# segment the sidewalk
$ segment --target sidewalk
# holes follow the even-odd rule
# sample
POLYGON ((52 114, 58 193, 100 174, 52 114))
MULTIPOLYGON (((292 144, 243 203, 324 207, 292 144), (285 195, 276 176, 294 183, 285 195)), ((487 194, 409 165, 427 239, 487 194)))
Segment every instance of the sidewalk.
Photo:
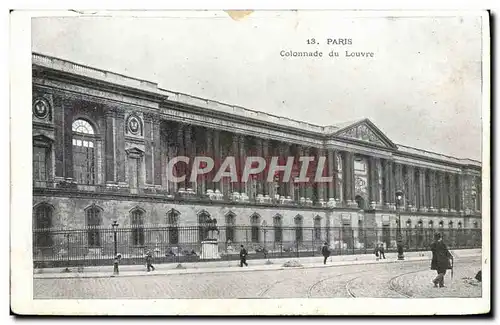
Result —
MULTIPOLYGON (((276 270, 303 268, 334 267, 337 266, 373 264, 380 263, 403 263, 406 261, 430 261, 432 254, 428 251, 423 252, 409 252, 405 253, 405 261, 397 261, 397 253, 386 253, 386 259, 377 261, 373 254, 334 256, 328 258, 327 265, 323 265, 323 257, 284 258, 247 260, 249 267, 239 267, 239 261, 194 262, 182 264, 182 268, 177 268, 179 264, 173 263, 155 265, 156 270, 152 272, 147 273, 145 265, 126 265, 120 266, 120 277, 129 276, 146 276, 159 275, 182 274, 211 273, 276 270), (298 261, 303 266, 297 267, 285 267, 282 265, 288 261, 298 261)), ((113 266, 108 266, 86 267, 81 273, 77 273, 76 268, 71 268, 71 272, 63 272, 63 268, 49 268, 43 269, 42 273, 35 273, 33 278, 100 278, 112 276, 113 266)), ((467 250, 455 250, 451 251, 456 259, 471 257, 481 257, 481 249, 469 249, 467 250)))

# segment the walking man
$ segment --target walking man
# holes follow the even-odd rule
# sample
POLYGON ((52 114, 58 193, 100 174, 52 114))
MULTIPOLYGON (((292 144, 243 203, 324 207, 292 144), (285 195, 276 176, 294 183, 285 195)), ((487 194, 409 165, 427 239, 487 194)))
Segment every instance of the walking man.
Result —
POLYGON ((150 250, 149 249, 146 253, 146 258, 147 272, 154 271, 155 269, 155 268, 152 264, 153 258, 152 254, 150 250))
POLYGON ((324 258, 324 264, 326 265, 327 258, 330 256, 330 251, 328 245, 328 244, 329 243, 325 242, 322 247, 322 254, 324 258))
POLYGON ((380 258, 381 260, 382 258, 385 259, 385 252, 383 243, 380 243, 379 246, 378 250, 380 258))
POLYGON ((453 257, 442 240, 442 236, 440 233, 436 233, 434 237, 434 241, 431 245, 432 257, 431 270, 436 270, 437 274, 436 278, 432 281, 435 287, 445 287, 444 282, 444 277, 446 273, 447 269, 451 269, 451 265, 450 260, 453 260, 453 257))
POLYGON ((118 275, 119 275, 119 263, 121 259, 121 254, 117 254, 113 262, 114 269, 113 270, 113 276, 118 275))
POLYGON ((243 267, 243 265, 248 266, 247 262, 246 264, 246 259, 248 254, 246 249, 245 249, 243 245, 241 245, 240 254, 240 267, 243 267))

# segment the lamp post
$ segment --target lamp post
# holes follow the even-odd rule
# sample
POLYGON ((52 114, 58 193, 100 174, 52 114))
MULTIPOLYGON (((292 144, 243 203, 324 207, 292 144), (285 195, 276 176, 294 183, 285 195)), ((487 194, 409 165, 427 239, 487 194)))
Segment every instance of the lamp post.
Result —
POLYGON ((114 239, 114 256, 116 257, 118 253, 117 246, 117 229, 119 225, 115 219, 112 224, 114 239))
POLYGON ((404 260, 403 244, 402 240, 401 219, 400 207, 403 201, 403 192, 401 191, 397 191, 396 194, 396 211, 398 219, 398 227, 397 238, 397 242, 398 260, 404 260))
MULTIPOLYGON (((267 228, 267 223, 265 220, 262 222, 262 226, 264 234, 264 252, 263 250, 265 258, 268 257, 267 254, 266 242, 267 232, 268 231, 267 228)), ((269 258, 268 261, 269 263, 269 258)))

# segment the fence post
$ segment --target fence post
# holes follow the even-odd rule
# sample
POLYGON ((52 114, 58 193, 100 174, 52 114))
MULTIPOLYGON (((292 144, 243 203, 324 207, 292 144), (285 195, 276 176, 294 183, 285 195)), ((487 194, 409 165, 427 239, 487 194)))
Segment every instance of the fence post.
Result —
POLYGON ((351 235, 352 249, 352 253, 354 256, 355 252, 355 240, 354 229, 351 228, 351 235))

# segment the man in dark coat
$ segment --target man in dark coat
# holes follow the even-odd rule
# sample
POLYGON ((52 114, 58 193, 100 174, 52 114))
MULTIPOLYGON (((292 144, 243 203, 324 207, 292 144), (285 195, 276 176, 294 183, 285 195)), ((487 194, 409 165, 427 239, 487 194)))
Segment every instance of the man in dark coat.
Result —
POLYGON ((324 263, 326 266, 326 262, 327 260, 330 255, 330 251, 328 245, 328 244, 329 243, 325 242, 322 247, 322 249, 321 251, 324 258, 324 263))
POLYGON ((248 266, 247 262, 246 264, 246 259, 248 254, 246 249, 245 249, 243 245, 241 245, 240 254, 240 267, 243 267, 243 265, 248 266))
POLYGON ((152 264, 153 260, 153 256, 151 252, 151 251, 148 250, 146 253, 145 259, 146 259, 147 272, 154 271, 155 271, 155 267, 152 264))
POLYGON ((434 237, 434 241, 431 245, 432 257, 431 270, 436 270, 438 275, 436 277, 433 281, 435 287, 444 287, 444 277, 446 273, 447 269, 451 269, 450 259, 453 260, 453 257, 442 240, 442 237, 440 233, 436 233, 434 237))

